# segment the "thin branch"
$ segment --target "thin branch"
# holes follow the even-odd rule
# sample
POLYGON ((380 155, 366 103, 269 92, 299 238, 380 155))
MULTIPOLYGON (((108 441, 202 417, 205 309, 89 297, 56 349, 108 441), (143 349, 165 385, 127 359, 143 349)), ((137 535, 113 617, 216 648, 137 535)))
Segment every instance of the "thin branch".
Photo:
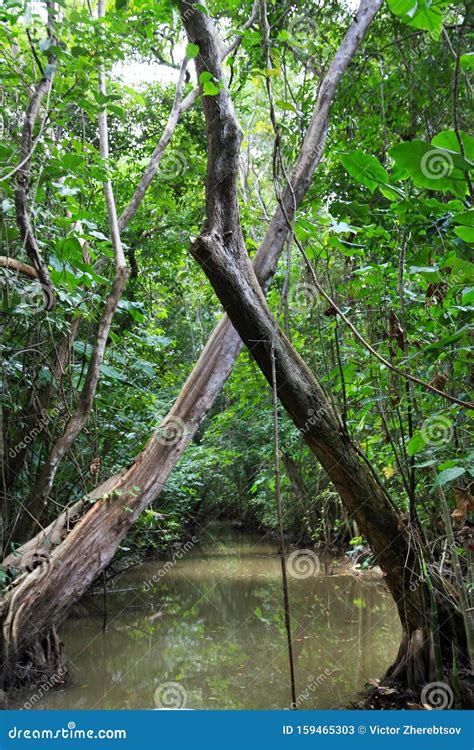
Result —
POLYGON ((295 241, 303 257, 314 284, 319 293, 322 295, 344 322, 351 330, 357 339, 364 347, 370 353, 385 366, 389 369, 402 377, 415 383, 445 399, 468 409, 474 409, 474 402, 470 402, 464 401, 453 396, 420 379, 408 372, 404 371, 393 365, 375 350, 365 339, 354 325, 338 306, 331 296, 326 292, 317 279, 315 272, 300 241, 295 236, 295 241))
POLYGON ((119 232, 123 230, 131 220, 135 214, 146 193, 151 182, 158 170, 165 150, 169 143, 173 134, 181 114, 185 111, 184 106, 187 101, 189 101, 187 108, 190 108, 197 98, 197 94, 193 98, 194 90, 182 103, 182 91, 184 84, 188 59, 184 58, 181 66, 173 105, 164 131, 157 146, 153 152, 148 165, 129 203, 118 220, 118 226, 119 232))
MULTIPOLYGON (((110 179, 108 178, 104 183, 104 192, 108 215, 110 235, 115 255, 116 271, 126 267, 126 262, 121 241, 115 201, 110 179)), ((99 145, 101 158, 107 163, 109 159, 109 147, 107 117, 105 105, 101 109, 98 116, 99 124, 99 145)), ((102 64, 99 68, 99 91, 102 96, 106 97, 107 93, 104 69, 102 64)), ((99 0, 98 7, 98 18, 105 17, 105 0, 99 0)))
MULTIPOLYGON (((31 158, 44 126, 46 115, 43 119, 38 137, 33 144, 33 130, 39 115, 42 100, 46 94, 48 103, 53 77, 42 77, 37 86, 26 111, 22 132, 20 150, 20 163, 10 174, 1 179, 6 179, 16 173, 15 201, 16 219, 22 243, 42 286, 45 302, 45 309, 50 310, 55 306, 55 300, 54 291, 46 263, 43 261, 30 219, 28 208, 28 199, 31 171, 31 158)), ((51 65, 54 58, 49 58, 51 65)))
POLYGON ((42 78, 44 78, 44 72, 43 67, 38 55, 34 46, 34 43, 32 39, 30 34, 29 29, 26 29, 26 33, 29 43, 32 54, 40 72, 42 78))
MULTIPOLYGON (((275 318, 271 348, 271 376, 272 398, 275 493, 276 508, 280 542, 280 558, 282 582, 284 615, 289 663, 291 696, 292 700, 291 707, 296 710, 297 705, 294 654, 291 627, 291 621, 287 569, 286 550, 281 492, 279 431, 278 398, 278 389, 276 372, 275 351, 276 340, 278 335, 278 325, 277 318, 275 318)), ((274 181, 276 177, 275 163, 277 154, 281 159, 281 153, 279 148, 280 140, 279 130, 276 121, 272 88, 268 71, 271 63, 270 54, 269 24, 268 24, 266 0, 261 0, 261 16, 266 65, 266 78, 267 88, 270 104, 270 115, 275 135, 273 169, 274 181)), ((288 290, 289 273, 291 256, 293 226, 291 226, 288 241, 288 251, 287 276, 285 280, 285 290, 288 290)), ((292 190, 293 208, 296 215, 296 200, 292 190)), ((287 185, 292 188, 288 180, 287 185)), ((284 295, 283 299, 288 299, 284 295)))
MULTIPOLYGON (((151 157, 148 165, 127 206, 118 220, 118 225, 120 232, 124 230, 136 213, 151 183, 159 168, 164 152, 169 144, 180 117, 193 106, 200 95, 200 89, 198 85, 182 100, 182 91, 185 80, 186 67, 189 61, 185 58, 181 64, 174 102, 164 131, 151 157)), ((221 59, 223 60, 238 48, 242 40, 242 36, 237 36, 234 40, 222 53, 221 59)), ((258 10, 258 0, 255 0, 250 17, 242 27, 244 31, 253 24, 256 18, 258 10)))

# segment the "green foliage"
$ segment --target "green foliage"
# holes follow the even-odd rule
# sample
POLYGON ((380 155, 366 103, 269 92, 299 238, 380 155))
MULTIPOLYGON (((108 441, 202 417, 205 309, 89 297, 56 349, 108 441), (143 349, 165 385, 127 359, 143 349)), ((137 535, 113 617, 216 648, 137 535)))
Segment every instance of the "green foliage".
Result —
POLYGON ((388 0, 389 7, 396 16, 400 17, 402 22, 417 29, 426 30, 432 33, 434 38, 438 38, 441 32, 444 17, 443 12, 446 8, 453 4, 450 0, 388 0))

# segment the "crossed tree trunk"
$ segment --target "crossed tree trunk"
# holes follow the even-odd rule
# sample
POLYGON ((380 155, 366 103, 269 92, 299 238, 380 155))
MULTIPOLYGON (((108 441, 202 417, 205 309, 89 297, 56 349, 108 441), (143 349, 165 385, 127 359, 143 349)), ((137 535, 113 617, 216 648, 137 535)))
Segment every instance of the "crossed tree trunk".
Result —
MULTIPOLYGON (((443 656, 448 663, 454 648, 458 662, 466 663, 466 643, 462 617, 457 602, 449 598, 441 582, 437 582, 441 594, 435 602, 438 625, 433 627, 431 597, 435 596, 434 587, 423 580, 422 572, 430 565, 429 553, 417 528, 394 509, 382 487, 356 449, 318 381, 278 327, 249 261, 241 228, 237 190, 238 164, 242 135, 228 91, 224 86, 217 95, 203 97, 203 105, 208 134, 208 159, 206 183, 206 222, 200 235, 191 247, 191 252, 203 269, 236 329, 270 384, 276 388, 279 400, 326 471, 345 506, 368 541, 386 577, 387 583, 396 603, 403 628, 403 641, 393 673, 405 680, 411 688, 418 688, 437 677, 443 656)), ((196 65, 198 75, 205 71, 211 73, 216 81, 224 81, 219 54, 219 42, 210 19, 195 8, 194 0, 180 0, 181 17, 190 41, 200 47, 196 65)))
MULTIPOLYGON (((373 548, 398 607, 405 632, 393 675, 417 687, 434 676, 434 638, 429 619, 429 592, 424 584, 412 586, 421 576, 420 539, 403 518, 398 516, 366 465, 361 460, 315 378, 276 325, 264 297, 296 211, 306 193, 322 151, 330 108, 337 85, 367 30, 382 0, 363 1, 320 87, 313 118, 288 186, 274 215, 252 267, 245 250, 240 223, 236 184, 241 134, 227 89, 223 88, 217 96, 203 98, 209 141, 205 229, 190 250, 204 269, 228 314, 215 330, 170 413, 131 468, 103 483, 91 496, 78 502, 3 564, 22 570, 2 602, 4 685, 8 687, 33 678, 31 668, 39 664, 54 671, 63 662, 54 629, 66 617, 71 605, 85 593, 98 574, 108 565, 122 539, 145 507, 159 496, 162 487, 229 376, 244 340, 270 383, 275 372, 279 399, 328 473, 344 503, 373 548)), ((190 40, 201 48, 196 62, 198 72, 207 69, 222 81, 220 46, 210 20, 190 2, 181 2, 182 18, 190 40)), ((453 640, 461 661, 464 657, 463 629, 455 603, 445 598, 439 610, 443 645, 453 640)))

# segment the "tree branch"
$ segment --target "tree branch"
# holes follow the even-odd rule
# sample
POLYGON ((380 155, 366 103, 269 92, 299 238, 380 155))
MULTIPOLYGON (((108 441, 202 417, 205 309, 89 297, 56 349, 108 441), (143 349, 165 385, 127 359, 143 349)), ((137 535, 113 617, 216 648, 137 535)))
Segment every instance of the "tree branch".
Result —
MULTIPOLYGON (((30 220, 27 203, 31 170, 31 159, 34 148, 33 141, 33 131, 40 112, 41 103, 45 95, 50 93, 53 78, 43 76, 36 87, 26 112, 22 132, 20 150, 20 161, 16 173, 15 205, 16 211, 16 219, 22 243, 36 273, 38 279, 42 286, 45 302, 45 310, 51 310, 55 304, 55 296, 47 265, 42 258, 30 220)), ((49 58, 49 64, 53 64, 54 58, 49 58)))
POLYGON ((35 268, 16 259, 6 256, 0 256, 0 267, 19 272, 27 276, 32 279, 37 279, 37 273, 35 268))
MULTIPOLYGON (((189 93, 183 101, 182 96, 182 91, 185 79, 186 68, 189 61, 185 58, 181 64, 174 102, 164 131, 151 157, 148 165, 127 206, 118 220, 119 230, 123 231, 137 211, 151 183, 159 168, 164 152, 169 144, 180 117, 191 108, 200 95, 199 85, 189 93)), ((222 52, 222 60, 238 48, 242 40, 242 36, 237 36, 234 41, 222 52)), ((255 0, 251 15, 241 29, 246 30, 255 22, 258 10, 258 0, 255 0)))

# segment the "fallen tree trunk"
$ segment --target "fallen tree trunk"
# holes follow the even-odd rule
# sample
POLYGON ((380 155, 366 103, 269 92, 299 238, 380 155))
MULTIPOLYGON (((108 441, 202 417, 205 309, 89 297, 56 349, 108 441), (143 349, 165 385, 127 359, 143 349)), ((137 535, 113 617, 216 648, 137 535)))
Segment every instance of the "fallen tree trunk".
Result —
MULTIPOLYGON (((131 467, 100 486, 94 493, 63 512, 58 519, 3 563, 5 570, 18 573, 2 602, 4 687, 9 688, 35 677, 37 647, 66 616, 72 604, 84 594, 97 576, 109 563, 124 536, 147 505, 158 497, 167 479, 205 416, 214 403, 232 369, 242 346, 241 340, 226 315, 214 331, 174 405, 156 433, 131 467)), ((268 287, 287 237, 288 227, 310 184, 324 145, 330 108, 338 84, 365 35, 380 4, 363 2, 360 11, 351 24, 320 86, 313 116, 298 159, 290 179, 291 187, 285 190, 254 260, 254 271, 263 289, 268 287)))
MULTIPOLYGON (((437 678, 444 665, 451 665, 454 653, 457 665, 468 666, 466 633, 457 597, 439 577, 432 581, 433 571, 429 571, 430 554, 417 528, 395 510, 384 490, 358 452, 318 381, 282 332, 272 314, 250 263, 241 229, 237 191, 238 164, 242 135, 227 88, 222 88, 216 96, 205 97, 203 105, 208 134, 208 161, 206 183, 206 220, 203 230, 191 247, 191 252, 201 266, 239 334, 270 384, 277 389, 278 398, 306 442, 328 474, 343 503, 368 541, 386 577, 386 581, 397 606, 403 629, 403 637, 396 663, 390 671, 390 676, 415 691, 437 678), (433 622, 433 605, 436 610, 437 627, 433 622)), ((217 81, 224 80, 219 55, 219 42, 210 19, 203 13, 194 11, 194 0, 180 0, 181 15, 190 43, 200 46, 196 64, 198 76, 206 70, 217 81)))

